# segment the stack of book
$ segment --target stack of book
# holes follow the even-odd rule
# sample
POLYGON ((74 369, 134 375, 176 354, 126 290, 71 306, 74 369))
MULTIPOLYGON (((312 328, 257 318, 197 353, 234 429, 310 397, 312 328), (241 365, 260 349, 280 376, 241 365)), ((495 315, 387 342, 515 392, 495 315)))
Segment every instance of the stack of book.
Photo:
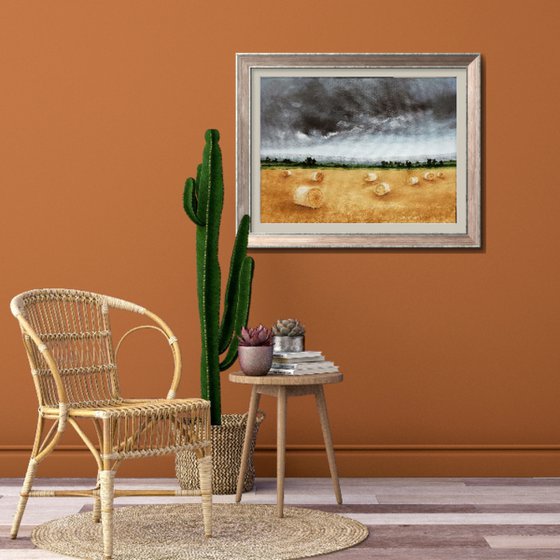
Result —
POLYGON ((331 361, 327 361, 320 351, 304 351, 302 352, 282 352, 274 353, 272 366, 268 374, 279 375, 302 375, 323 373, 338 372, 338 367, 331 361))

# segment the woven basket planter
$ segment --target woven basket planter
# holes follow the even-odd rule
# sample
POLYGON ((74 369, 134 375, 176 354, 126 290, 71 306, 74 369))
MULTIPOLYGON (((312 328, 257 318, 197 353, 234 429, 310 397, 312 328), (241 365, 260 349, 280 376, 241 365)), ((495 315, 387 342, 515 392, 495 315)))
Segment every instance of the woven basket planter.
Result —
MULTIPOLYGON (((244 440, 247 423, 247 414, 227 414, 222 416, 222 425, 212 427, 213 466, 212 471, 212 494, 236 494, 237 482, 241 461, 244 440)), ((199 489, 199 482, 198 465, 194 451, 183 451, 176 454, 176 475, 182 490, 194 490, 199 489)), ((243 488, 243 492, 249 491, 254 487, 255 473, 253 456, 257 434, 260 426, 265 417, 264 412, 258 410, 250 449, 248 465, 243 488)))

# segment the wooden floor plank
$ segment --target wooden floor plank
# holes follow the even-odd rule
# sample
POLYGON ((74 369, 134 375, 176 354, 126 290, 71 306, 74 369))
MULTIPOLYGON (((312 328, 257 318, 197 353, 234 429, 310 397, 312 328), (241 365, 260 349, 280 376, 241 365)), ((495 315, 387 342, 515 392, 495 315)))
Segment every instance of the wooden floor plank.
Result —
POLYGON ((344 504, 340 505, 326 504, 306 504, 302 503, 298 505, 312 509, 318 509, 334 513, 346 513, 350 512, 359 513, 494 513, 498 514, 503 513, 560 513, 560 504, 482 504, 478 505, 470 504, 378 504, 344 504))
POLYGON ((507 535, 499 534, 501 535, 486 536, 485 539, 491 548, 498 549, 558 549, 560 558, 560 534, 555 536, 547 535, 507 535))
POLYGON ((550 550, 516 550, 469 548, 425 548, 415 549, 411 548, 395 549, 378 549, 374 550, 355 547, 346 550, 318 557, 327 560, 452 560, 559 560, 558 552, 550 550))
POLYGON ((560 538, 560 526, 536 526, 532 527, 524 526, 478 525, 469 526, 459 525, 444 525, 440 526, 426 525, 405 526, 401 525, 383 525, 373 526, 369 525, 370 533, 368 538, 361 546, 369 548, 438 548, 473 547, 490 548, 486 536, 491 535, 499 535, 504 538, 515 538, 519 536, 534 536, 540 538, 560 538))
POLYGON ((551 478, 539 477, 537 478, 487 478, 465 479, 464 483, 467 487, 478 486, 494 486, 533 487, 546 486, 551 487, 560 486, 560 478, 551 478))
POLYGON ((471 504, 477 505, 488 504, 532 504, 536 503, 551 504, 560 504, 560 491, 553 492, 543 488, 535 489, 531 488, 530 491, 511 491, 507 488, 497 493, 493 488, 485 492, 478 490, 471 493, 467 492, 461 493, 443 491, 439 492, 410 492, 402 491, 396 492, 376 491, 377 503, 386 504, 471 504))
POLYGON ((24 536, 19 537, 16 539, 12 539, 8 536, 9 537, 0 537, 0 550, 19 549, 31 549, 35 548, 29 536, 24 537, 24 536))
POLYGON ((69 560, 71 557, 61 555, 53 553, 40 549, 35 549, 31 550, 27 549, 14 549, 10 550, 2 550, 2 560, 69 560))
POLYGON ((477 506, 471 505, 434 505, 412 504, 356 504, 348 503, 339 505, 325 504, 311 504, 301 503, 297 505, 311 509, 317 509, 333 513, 345 514, 346 513, 411 513, 415 514, 422 513, 474 513, 478 512, 477 506))
POLYGON ((540 513, 512 513, 504 514, 482 513, 466 513, 404 514, 400 513, 386 514, 376 513, 372 514, 356 513, 343 514, 367 525, 560 525, 560 514, 540 513))

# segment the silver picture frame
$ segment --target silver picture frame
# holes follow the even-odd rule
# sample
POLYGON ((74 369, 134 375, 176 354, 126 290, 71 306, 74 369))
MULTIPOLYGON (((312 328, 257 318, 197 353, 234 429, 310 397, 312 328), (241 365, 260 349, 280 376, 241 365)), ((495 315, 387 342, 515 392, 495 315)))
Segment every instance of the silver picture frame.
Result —
POLYGON ((481 226, 481 55, 475 53, 411 54, 321 53, 310 54, 296 53, 237 53, 236 58, 236 203, 237 225, 245 213, 251 217, 249 248, 480 248, 482 243, 481 226), (261 191, 260 174, 262 155, 260 148, 260 84, 263 78, 278 77, 318 77, 456 77, 456 125, 455 222, 447 223, 420 222, 416 223, 286 223, 261 219, 260 195, 261 191))

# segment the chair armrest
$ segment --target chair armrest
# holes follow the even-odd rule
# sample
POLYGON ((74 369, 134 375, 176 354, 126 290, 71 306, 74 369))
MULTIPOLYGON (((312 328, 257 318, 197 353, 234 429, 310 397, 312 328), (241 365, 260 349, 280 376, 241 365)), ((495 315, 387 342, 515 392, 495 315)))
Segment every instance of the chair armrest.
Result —
POLYGON ((123 341, 131 334, 142 329, 150 329, 158 331, 165 336, 171 348, 174 362, 174 370, 172 382, 166 398, 171 399, 175 398, 181 377, 181 370, 182 364, 180 351, 177 338, 163 320, 153 313, 143 308, 142 314, 147 316, 154 321, 155 325, 142 325, 134 327, 130 329, 122 335, 115 348, 115 361, 123 341))

